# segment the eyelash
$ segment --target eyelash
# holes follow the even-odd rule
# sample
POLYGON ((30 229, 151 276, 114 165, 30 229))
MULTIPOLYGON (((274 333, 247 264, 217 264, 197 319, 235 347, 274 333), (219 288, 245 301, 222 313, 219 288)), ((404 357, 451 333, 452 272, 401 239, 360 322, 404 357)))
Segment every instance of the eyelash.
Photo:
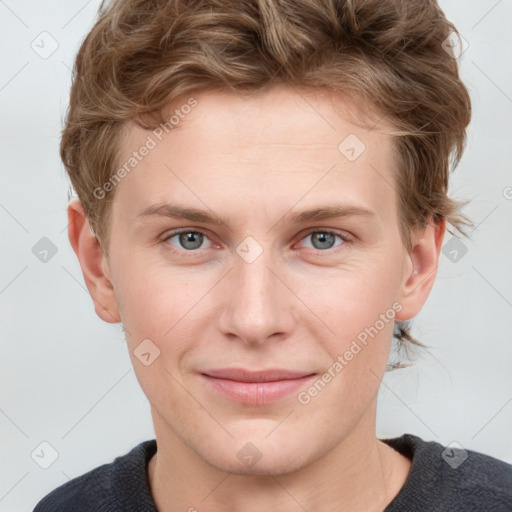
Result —
MULTIPOLYGON (((336 247, 340 248, 351 242, 352 238, 333 230, 326 229, 324 230, 316 228, 305 233, 301 239, 302 240, 315 233, 331 234, 340 238, 344 242, 333 248, 322 250, 311 248, 306 248, 317 254, 331 253, 336 252, 336 247)), ((171 246, 171 250, 174 252, 184 253, 188 253, 188 256, 193 257, 199 253, 200 249, 191 250, 181 249, 177 249, 170 244, 169 240, 183 233, 198 233, 209 239, 208 235, 203 231, 196 229, 180 229, 168 233, 162 241, 163 242, 171 246)))

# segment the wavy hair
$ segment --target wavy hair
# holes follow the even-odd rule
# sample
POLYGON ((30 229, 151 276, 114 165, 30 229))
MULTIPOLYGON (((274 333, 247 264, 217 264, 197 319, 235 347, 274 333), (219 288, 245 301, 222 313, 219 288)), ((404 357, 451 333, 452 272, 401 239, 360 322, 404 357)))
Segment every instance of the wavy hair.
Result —
MULTIPOLYGON (((212 88, 252 92, 283 84, 342 92, 363 105, 370 105, 392 126, 399 207, 400 232, 405 246, 411 248, 410 229, 443 219, 466 237, 464 226, 473 226, 472 221, 460 210, 469 201, 458 201, 448 196, 449 172, 458 165, 466 143, 466 129, 471 117, 470 96, 458 73, 458 62, 445 43, 460 35, 453 24, 449 22, 435 0, 235 0, 103 0, 94 25, 81 44, 74 63, 70 100, 60 145, 61 158, 93 230, 104 250, 108 252, 109 216, 114 190, 99 199, 93 191, 107 182, 116 171, 119 144, 127 121, 132 120, 145 129, 155 128, 163 119, 163 109, 181 95, 212 88)), ((411 335, 409 322, 396 322, 394 337, 400 343, 423 345, 411 335)))

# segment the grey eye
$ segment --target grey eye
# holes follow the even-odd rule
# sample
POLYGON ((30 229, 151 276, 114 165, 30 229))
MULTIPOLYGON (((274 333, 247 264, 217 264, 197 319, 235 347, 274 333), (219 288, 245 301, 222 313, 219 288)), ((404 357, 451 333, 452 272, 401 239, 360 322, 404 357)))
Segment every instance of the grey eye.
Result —
POLYGON ((313 232, 308 235, 311 239, 314 248, 319 250, 324 249, 329 249, 333 247, 335 242, 336 234, 327 232, 323 232, 319 231, 320 232, 313 232))
POLYGON ((183 232, 178 234, 179 238, 179 242, 182 247, 188 250, 192 250, 197 249, 202 245, 204 237, 202 233, 197 232, 193 231, 183 232))

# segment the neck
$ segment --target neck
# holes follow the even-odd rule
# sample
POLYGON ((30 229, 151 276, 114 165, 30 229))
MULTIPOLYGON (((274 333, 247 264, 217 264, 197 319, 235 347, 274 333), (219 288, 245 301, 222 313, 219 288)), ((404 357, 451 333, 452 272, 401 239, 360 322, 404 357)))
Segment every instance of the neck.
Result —
POLYGON ((412 462, 376 438, 374 421, 372 429, 360 424, 341 442, 325 455, 311 464, 291 473, 280 473, 264 475, 241 475, 223 471, 201 458, 189 447, 183 443, 155 412, 154 419, 158 450, 148 465, 148 477, 153 498, 160 512, 197 511, 207 509, 212 512, 225 511, 228 503, 230 512, 248 512, 266 510, 289 512, 303 510, 353 512, 375 512, 384 510, 404 485, 412 462))

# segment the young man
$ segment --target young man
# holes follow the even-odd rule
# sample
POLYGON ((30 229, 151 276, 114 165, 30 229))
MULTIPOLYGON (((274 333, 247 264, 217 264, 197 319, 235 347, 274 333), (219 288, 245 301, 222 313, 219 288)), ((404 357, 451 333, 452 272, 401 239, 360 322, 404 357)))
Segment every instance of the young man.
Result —
POLYGON ((405 343, 415 342, 403 324, 419 313, 432 288, 447 222, 461 230, 472 223, 460 213, 460 204, 447 196, 450 156, 461 159, 471 102, 446 43, 456 32, 434 1, 283 1, 205 2, 124 0, 111 3, 102 13, 78 53, 61 154, 79 199, 69 202, 69 235, 98 315, 107 322, 122 322, 136 375, 151 405, 156 440, 145 441, 126 454, 59 487, 39 502, 34 511, 278 511, 503 511, 512 509, 512 466, 484 454, 449 449, 410 434, 383 440, 376 438, 376 400, 394 334, 405 343))

